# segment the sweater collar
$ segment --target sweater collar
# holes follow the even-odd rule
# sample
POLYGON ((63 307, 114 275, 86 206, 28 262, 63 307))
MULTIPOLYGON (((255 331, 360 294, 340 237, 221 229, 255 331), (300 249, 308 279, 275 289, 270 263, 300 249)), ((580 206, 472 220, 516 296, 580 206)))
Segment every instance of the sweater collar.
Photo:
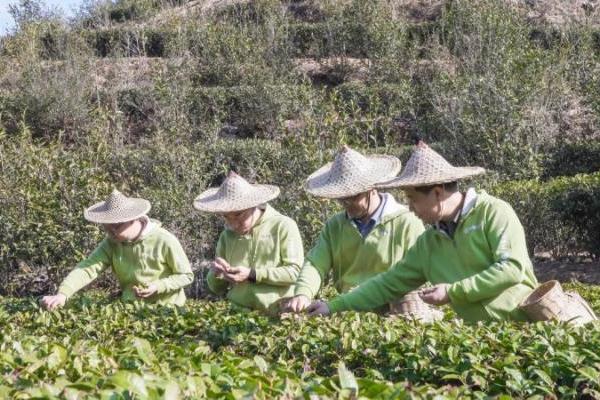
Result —
MULTIPOLYGON (((398 215, 409 211, 407 207, 397 202, 395 198, 391 194, 387 193, 379 193, 381 198, 381 203, 380 205, 371 218, 371 220, 375 220, 375 225, 382 223, 398 215)), ((352 220, 345 211, 343 211, 347 221, 352 222, 352 220)))

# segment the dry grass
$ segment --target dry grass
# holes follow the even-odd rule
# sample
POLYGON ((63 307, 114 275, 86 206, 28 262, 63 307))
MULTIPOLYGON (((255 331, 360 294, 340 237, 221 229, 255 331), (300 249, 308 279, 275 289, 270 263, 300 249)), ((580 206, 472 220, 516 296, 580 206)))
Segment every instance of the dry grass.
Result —
POLYGON ((339 83, 353 81, 365 81, 368 77, 369 70, 371 67, 371 60, 364 58, 340 57, 329 57, 321 59, 305 58, 298 58, 293 61, 299 73, 303 74, 315 83, 339 83))

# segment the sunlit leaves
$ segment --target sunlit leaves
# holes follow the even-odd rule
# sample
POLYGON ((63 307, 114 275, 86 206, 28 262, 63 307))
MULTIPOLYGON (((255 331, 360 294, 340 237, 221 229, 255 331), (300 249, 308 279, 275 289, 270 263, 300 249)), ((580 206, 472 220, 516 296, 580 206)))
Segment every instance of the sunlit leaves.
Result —
MULTIPOLYGON (((245 398, 305 398, 313 395, 325 398, 432 398, 436 396, 482 398, 487 394, 521 398, 598 396, 600 389, 600 331, 597 326, 575 327, 557 323, 482 323, 469 325, 455 319, 449 312, 443 321, 429 325, 371 314, 349 313, 331 318, 310 319, 303 316, 288 316, 278 319, 240 311, 222 302, 214 303, 191 301, 184 308, 172 308, 133 303, 111 302, 100 296, 74 298, 64 310, 49 312, 40 310, 35 302, 25 299, 0 299, 0 398, 56 398, 79 399, 87 396, 110 399, 245 398)), ((575 286, 597 311, 600 307, 600 287, 575 286)))

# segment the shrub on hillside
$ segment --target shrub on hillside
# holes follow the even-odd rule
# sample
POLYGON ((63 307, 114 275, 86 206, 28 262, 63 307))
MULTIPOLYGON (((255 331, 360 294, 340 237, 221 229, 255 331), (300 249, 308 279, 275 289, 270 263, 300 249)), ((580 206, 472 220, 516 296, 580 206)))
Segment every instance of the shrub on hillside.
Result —
POLYGON ((584 251, 594 256, 600 256, 600 246, 598 233, 600 229, 600 204, 599 200, 600 186, 600 171, 589 175, 582 174, 571 177, 556 178, 546 182, 541 182, 536 180, 508 182, 497 185, 490 189, 491 193, 505 200, 512 205, 524 225, 530 253, 549 251, 556 256, 574 255, 584 251))
POLYGON ((228 129, 224 134, 247 138, 280 138, 281 134, 278 129, 281 121, 293 118, 301 113, 309 105, 312 94, 310 87, 299 85, 293 86, 248 86, 226 87, 197 87, 188 94, 188 109, 187 114, 193 126, 201 126, 211 121, 217 122, 228 129))
POLYGON ((600 171, 600 141, 585 141, 577 143, 560 143, 548 150, 547 155, 542 164, 543 171, 542 178, 547 179, 560 176, 571 176, 583 173, 591 173, 600 171))
POLYGON ((46 68, 38 63, 27 64, 16 66, 18 77, 10 83, 10 88, 0 89, 0 126, 4 127, 8 133, 16 134, 24 127, 31 132, 34 137, 52 140, 62 137, 68 142, 79 141, 81 132, 89 128, 92 119, 90 114, 95 105, 92 103, 93 79, 90 72, 90 64, 82 59, 66 61, 46 68))
POLYGON ((107 28, 99 30, 85 30, 73 33, 85 38, 89 46, 95 53, 97 57, 162 57, 167 56, 167 50, 177 34, 170 30, 155 28, 115 27, 117 28, 107 28))

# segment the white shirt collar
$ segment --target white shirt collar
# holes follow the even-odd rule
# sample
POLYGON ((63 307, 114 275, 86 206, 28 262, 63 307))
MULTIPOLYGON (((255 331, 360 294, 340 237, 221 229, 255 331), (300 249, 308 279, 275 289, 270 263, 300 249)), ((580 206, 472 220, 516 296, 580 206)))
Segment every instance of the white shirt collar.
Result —
POLYGON ((460 215, 457 214, 456 218, 455 216, 455 222, 457 222, 460 216, 464 216, 465 215, 475 206, 477 198, 477 194, 474 188, 472 187, 471 187, 466 191, 462 209, 460 215))

